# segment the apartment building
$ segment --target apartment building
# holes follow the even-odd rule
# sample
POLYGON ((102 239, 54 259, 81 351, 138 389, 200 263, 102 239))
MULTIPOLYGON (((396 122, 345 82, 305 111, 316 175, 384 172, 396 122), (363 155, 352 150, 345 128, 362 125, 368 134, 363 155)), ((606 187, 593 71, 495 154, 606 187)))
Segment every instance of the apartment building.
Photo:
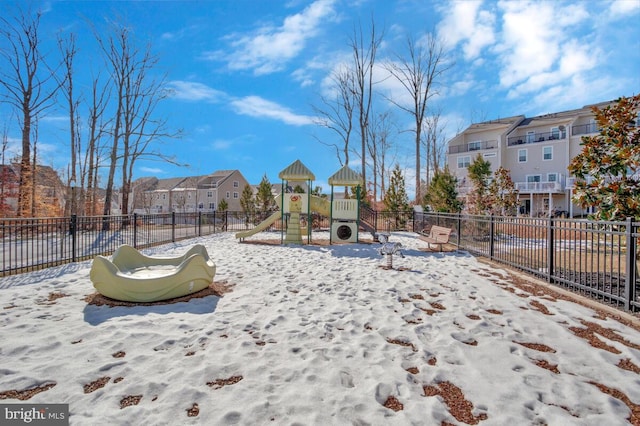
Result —
POLYGON ((467 176, 469 166, 478 154, 491 163, 492 173, 501 166, 508 170, 518 192, 519 214, 530 216, 545 216, 557 211, 565 212, 570 217, 579 216, 590 212, 572 203, 574 178, 568 174, 568 167, 571 160, 582 151, 581 142, 583 136, 597 135, 599 130, 596 124, 592 107, 604 108, 614 102, 610 101, 594 105, 588 105, 578 109, 528 118, 522 115, 473 124, 449 141, 447 159, 450 170, 458 179, 458 194, 464 200, 471 190, 471 183, 467 176))
POLYGON ((130 200, 132 207, 130 211, 141 213, 201 212, 211 212, 219 210, 220 203, 224 200, 227 204, 228 211, 241 211, 240 199, 243 188, 248 182, 239 170, 220 170, 208 175, 203 176, 168 178, 170 179, 143 178, 136 180, 132 185, 130 200))

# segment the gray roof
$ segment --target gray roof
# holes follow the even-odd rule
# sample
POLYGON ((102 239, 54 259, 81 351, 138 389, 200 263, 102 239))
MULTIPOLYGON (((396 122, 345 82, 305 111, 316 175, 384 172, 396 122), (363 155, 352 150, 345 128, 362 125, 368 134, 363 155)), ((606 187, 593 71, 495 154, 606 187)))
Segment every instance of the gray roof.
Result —
POLYGON ((315 180, 315 176, 300 160, 296 160, 290 165, 279 173, 279 178, 285 180, 292 181, 296 181, 315 180))
POLYGON ((361 175, 348 167, 349 166, 345 165, 328 179, 328 184, 336 186, 357 186, 363 184, 363 180, 361 175))

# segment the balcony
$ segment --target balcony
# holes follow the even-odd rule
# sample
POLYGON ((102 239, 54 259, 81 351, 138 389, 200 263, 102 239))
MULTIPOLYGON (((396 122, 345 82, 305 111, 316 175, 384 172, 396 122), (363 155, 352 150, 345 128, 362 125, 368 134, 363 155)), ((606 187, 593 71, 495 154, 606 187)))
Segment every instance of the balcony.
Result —
POLYGON ((575 125, 571 127, 572 135, 576 136, 577 135, 589 134, 598 133, 599 131, 598 127, 596 123, 589 123, 587 124, 575 125))
POLYGON ((515 146, 523 144, 527 144, 543 142, 550 141, 557 141, 566 139, 566 131, 557 131, 555 132, 539 132, 516 136, 512 136, 508 137, 507 142, 507 146, 515 146))
POLYGON ((491 149, 496 149, 498 146, 498 140, 490 140, 488 141, 478 141, 459 145, 449 146, 449 154, 454 154, 475 151, 491 149))
POLYGON ((564 193, 564 186, 562 182, 556 181, 546 182, 516 182, 515 185, 517 191, 521 194, 526 193, 526 194, 547 193, 564 193))

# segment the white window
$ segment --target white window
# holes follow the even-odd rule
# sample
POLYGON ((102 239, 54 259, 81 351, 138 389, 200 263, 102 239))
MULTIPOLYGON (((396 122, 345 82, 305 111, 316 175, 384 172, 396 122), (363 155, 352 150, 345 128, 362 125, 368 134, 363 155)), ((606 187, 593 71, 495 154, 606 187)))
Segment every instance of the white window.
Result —
POLYGON ((230 197, 230 193, 228 190, 226 193, 226 198, 229 199, 230 197))
POLYGON ((471 151, 480 150, 481 148, 482 142, 480 141, 469 142, 468 147, 469 151, 471 151))
POLYGON ((198 205, 198 209, 202 210, 204 208, 204 204, 203 203, 199 203, 198 205))
POLYGON ((209 210, 215 210, 215 203, 209 203, 209 210))
POLYGON ((547 181, 550 182, 557 182, 557 173, 551 173, 547 174, 547 181))
POLYGON ((462 157, 458 157, 457 162, 459 170, 460 169, 464 168, 468 168, 470 165, 470 156, 460 156, 462 157))
POLYGON ((213 192, 211 191, 207 191, 207 198, 212 198, 213 196, 213 192))
POLYGON ((234 181, 233 183, 233 187, 236 188, 240 187, 239 186, 239 182, 238 181, 234 181))
POLYGON ((551 134, 549 139, 555 140, 560 139, 560 131, 558 127, 555 127, 551 128, 551 134))
POLYGON ((547 146, 543 147, 543 159, 544 161, 548 161, 553 159, 553 147, 551 146, 547 146))
POLYGON ((166 199, 166 194, 161 194, 164 196, 162 198, 163 200, 166 199))
POLYGON ((526 141, 527 143, 531 143, 535 141, 535 132, 533 131, 528 131, 526 137, 526 141))
POLYGON ((541 175, 528 175, 527 177, 527 181, 528 183, 541 182, 541 175))
POLYGON ((238 192, 234 192, 233 194, 233 198, 236 199, 240 198, 239 197, 239 193, 238 192))
POLYGON ((519 150, 518 151, 518 162, 523 163, 523 162, 527 162, 527 149, 521 149, 519 150))

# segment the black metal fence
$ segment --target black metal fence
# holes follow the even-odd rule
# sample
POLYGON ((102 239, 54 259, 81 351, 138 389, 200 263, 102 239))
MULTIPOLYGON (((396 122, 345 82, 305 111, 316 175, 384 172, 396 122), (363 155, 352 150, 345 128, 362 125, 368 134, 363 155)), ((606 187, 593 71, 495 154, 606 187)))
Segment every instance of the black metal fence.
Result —
MULTIPOLYGON (((513 267, 557 285, 624 310, 640 312, 639 243, 640 223, 629 220, 622 222, 597 222, 573 219, 479 216, 437 213, 385 212, 363 209, 362 223, 377 232, 404 231, 423 232, 436 225, 452 228, 451 242, 466 251, 513 267)), ((213 212, 203 213, 135 214, 124 216, 106 216, 58 218, 0 219, 0 238, 2 242, 0 277, 88 259, 100 254, 111 254, 123 243, 139 249, 220 232, 248 230, 266 218, 270 213, 246 214, 242 212, 213 212)), ((314 230, 330 228, 328 218, 314 215, 312 226, 314 230)), ((278 220, 271 228, 277 230, 282 226, 278 220)))
POLYGON ((427 229, 433 225, 445 226, 453 229, 451 241, 461 249, 513 267, 553 284, 624 310, 640 312, 640 247, 638 243, 640 228, 640 222, 634 222, 630 219, 623 222, 599 222, 575 219, 515 217, 479 216, 430 213, 415 213, 413 226, 416 231, 427 229))

